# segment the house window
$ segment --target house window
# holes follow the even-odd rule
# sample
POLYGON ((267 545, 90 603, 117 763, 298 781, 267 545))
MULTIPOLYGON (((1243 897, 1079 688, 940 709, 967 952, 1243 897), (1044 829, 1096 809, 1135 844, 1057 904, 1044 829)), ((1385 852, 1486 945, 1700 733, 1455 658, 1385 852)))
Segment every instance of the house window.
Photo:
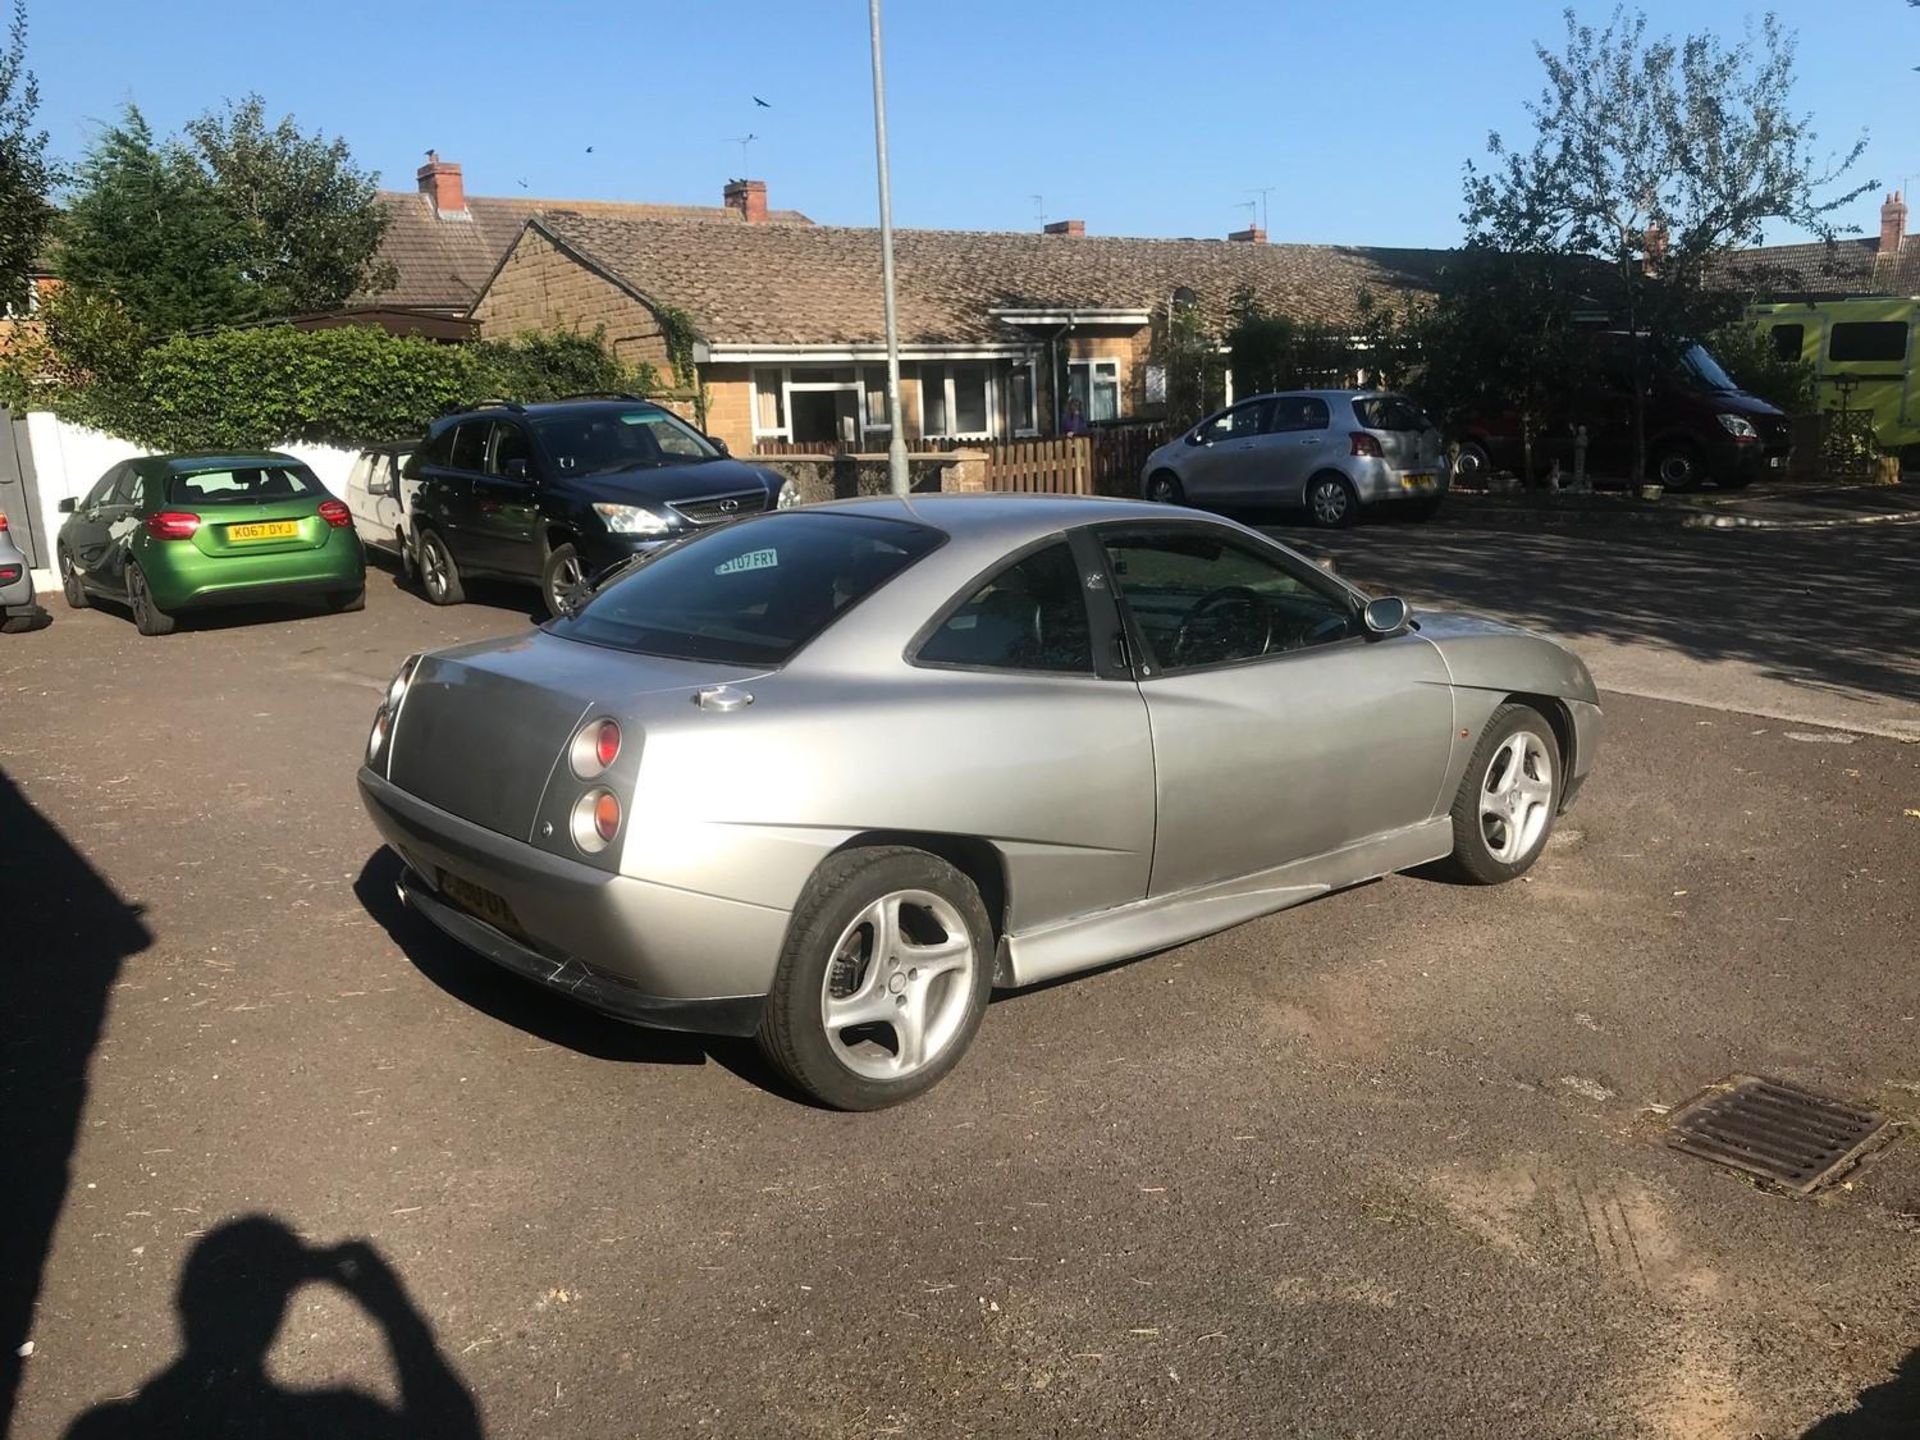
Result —
POLYGON ((992 401, 989 366, 984 362, 962 362, 943 366, 926 364, 921 367, 923 434, 930 437, 957 438, 989 437, 993 432, 994 408, 992 401))
POLYGON ((1037 434, 1035 369, 1029 362, 1012 365, 1008 377, 1008 398, 1009 422, 1015 436, 1037 434))
POLYGON ((865 425, 868 430, 891 430, 887 401, 887 373, 884 367, 867 366, 862 369, 865 406, 865 425))
POLYGON ((752 372, 754 395, 754 433, 756 437, 785 437, 788 432, 783 372, 778 369, 757 369, 752 372))
POLYGON ((1900 362, 1906 358, 1907 324, 1903 321, 1835 323, 1831 328, 1828 349, 1828 360, 1842 362, 1900 362))
POLYGON ((1117 360, 1086 360, 1069 362, 1069 398, 1079 402, 1081 413, 1089 423, 1117 420, 1120 414, 1120 392, 1117 360))

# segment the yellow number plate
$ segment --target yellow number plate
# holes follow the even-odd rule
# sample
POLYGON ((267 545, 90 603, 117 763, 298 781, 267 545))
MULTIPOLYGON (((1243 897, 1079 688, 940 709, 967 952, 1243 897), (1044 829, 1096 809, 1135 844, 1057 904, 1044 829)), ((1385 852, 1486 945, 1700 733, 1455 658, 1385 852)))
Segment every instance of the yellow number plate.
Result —
POLYGON ((299 532, 298 522, 293 521, 271 521, 227 525, 226 536, 230 541, 241 542, 296 538, 299 532))
POLYGON ((1435 482, 1435 476, 1431 474, 1406 474, 1401 477, 1401 483, 1404 489, 1415 490, 1425 490, 1434 488, 1435 482))
POLYGON ((524 933, 509 903, 493 891, 441 869, 439 876, 441 892, 451 901, 477 918, 509 934, 520 936, 524 933))

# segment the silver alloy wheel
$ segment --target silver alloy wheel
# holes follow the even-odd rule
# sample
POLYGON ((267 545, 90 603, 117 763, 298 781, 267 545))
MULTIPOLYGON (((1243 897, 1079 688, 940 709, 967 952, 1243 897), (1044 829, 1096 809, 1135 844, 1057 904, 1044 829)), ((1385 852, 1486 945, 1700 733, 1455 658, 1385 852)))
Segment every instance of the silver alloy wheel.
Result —
POLYGON ((904 889, 882 896, 857 914, 843 932, 826 967, 821 1000, 822 1023, 835 1058, 854 1073, 872 1080, 897 1081, 910 1077, 941 1057, 963 1028, 968 1010, 977 960, 974 942, 956 907, 936 893, 904 889), (891 1049, 877 1035, 882 1029, 891 1034, 891 1049))
POLYGON ((1321 524, 1331 526, 1340 524, 1346 517, 1352 499, 1344 483, 1329 477, 1316 482, 1309 493, 1309 502, 1314 518, 1321 524))
POLYGON ((419 545, 419 560, 423 584, 430 594, 436 597, 445 594, 447 575, 446 559, 440 550, 437 537, 429 536, 419 545))
POLYGON ((576 552, 555 566, 552 574, 549 597, 549 607, 557 615, 567 615, 571 601, 586 584, 584 568, 576 552))
POLYGON ((1553 797, 1553 774, 1550 748, 1536 732, 1522 729, 1509 736, 1494 753, 1480 787, 1479 811, 1482 835, 1493 858, 1506 866, 1517 864, 1530 855, 1543 836, 1551 818, 1553 797))

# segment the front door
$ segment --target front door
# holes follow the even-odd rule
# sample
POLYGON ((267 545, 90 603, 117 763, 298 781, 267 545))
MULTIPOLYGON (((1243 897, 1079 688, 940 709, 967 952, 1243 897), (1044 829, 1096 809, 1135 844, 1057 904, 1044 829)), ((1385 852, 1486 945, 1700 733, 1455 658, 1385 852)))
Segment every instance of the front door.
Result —
POLYGON ((117 516, 113 502, 116 486, 131 467, 124 463, 110 468, 87 494, 76 503, 71 517, 63 525, 60 539, 64 549, 87 584, 92 587, 119 589, 118 582, 105 578, 118 569, 108 563, 108 553, 117 538, 110 533, 117 516))
POLYGON ((1180 477, 1187 501, 1198 505, 1226 503, 1246 496, 1250 478, 1258 474, 1261 462, 1260 447, 1266 430, 1272 402, 1267 396, 1240 403, 1200 424, 1188 437, 1189 452, 1180 464, 1180 477))
POLYGON ((1452 749, 1453 709, 1448 672, 1437 650, 1414 632, 1380 640, 1366 637, 1355 595, 1302 559, 1280 548, 1206 524, 1113 526, 1101 533, 1113 581, 1127 613, 1139 682, 1152 732, 1157 818, 1149 894, 1164 895, 1306 859, 1433 818, 1452 749))

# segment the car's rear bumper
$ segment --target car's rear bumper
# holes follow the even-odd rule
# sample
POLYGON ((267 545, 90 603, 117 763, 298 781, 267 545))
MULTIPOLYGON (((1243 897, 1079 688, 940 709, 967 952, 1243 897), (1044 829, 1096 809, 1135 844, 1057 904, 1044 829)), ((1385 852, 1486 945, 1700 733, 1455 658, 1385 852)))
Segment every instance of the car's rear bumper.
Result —
POLYGON ((1450 476, 1447 461, 1443 458, 1427 469, 1396 468, 1385 461, 1363 461, 1349 474, 1359 498, 1364 505, 1409 502, 1433 502, 1445 494, 1449 487, 1450 476), (1425 477, 1427 483, 1421 483, 1420 477, 1425 477))
POLYGON ((147 546, 137 557, 156 605, 169 612, 202 607, 302 599, 353 592, 365 583, 365 560, 361 544, 352 529, 334 529, 327 543, 310 550, 258 555, 205 555, 186 542, 159 542, 147 546))
POLYGON ((429 805, 363 766, 358 777, 363 802, 382 836, 404 858, 409 871, 401 892, 439 927, 486 958, 612 1015, 657 1027, 743 1035, 755 1030, 786 936, 789 912, 627 877, 543 851, 429 805), (507 906, 500 925, 480 918, 448 893, 449 881, 490 892, 507 906))

